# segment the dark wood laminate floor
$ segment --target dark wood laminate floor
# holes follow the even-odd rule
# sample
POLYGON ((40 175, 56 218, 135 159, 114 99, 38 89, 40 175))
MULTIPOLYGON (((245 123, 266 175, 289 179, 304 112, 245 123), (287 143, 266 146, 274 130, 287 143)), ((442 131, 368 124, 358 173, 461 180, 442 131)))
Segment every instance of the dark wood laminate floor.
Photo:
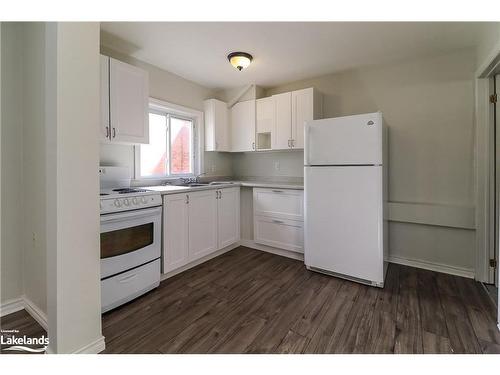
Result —
POLYGON ((307 271, 302 262, 246 248, 241 247, 163 282, 158 289, 103 316, 103 333, 106 338, 106 353, 500 353, 500 333, 496 326, 496 310, 480 283, 472 280, 393 264, 389 267, 385 289, 378 289, 307 271))
MULTIPOLYGON (((21 337, 25 335, 31 338, 39 338, 43 336, 47 337, 46 331, 24 310, 19 311, 0 318, 0 329, 9 331, 14 330, 19 332, 1 332, 5 337, 10 336, 21 337)), ((11 345, 0 345, 0 354, 35 354, 33 353, 28 353, 24 351, 4 351, 3 349, 11 345)), ((25 345, 29 347, 40 347, 37 345, 25 345)))
MULTIPOLYGON (((106 338, 106 353, 500 353, 500 333, 496 326, 496 309, 482 286, 473 280, 398 265, 390 264, 384 290, 370 287, 307 271, 301 262, 246 248, 241 247, 161 283, 159 288, 103 316, 103 333, 106 338)), ((26 312, 22 311, 1 318, 2 329, 21 328, 29 334, 40 335, 45 332, 26 312)))

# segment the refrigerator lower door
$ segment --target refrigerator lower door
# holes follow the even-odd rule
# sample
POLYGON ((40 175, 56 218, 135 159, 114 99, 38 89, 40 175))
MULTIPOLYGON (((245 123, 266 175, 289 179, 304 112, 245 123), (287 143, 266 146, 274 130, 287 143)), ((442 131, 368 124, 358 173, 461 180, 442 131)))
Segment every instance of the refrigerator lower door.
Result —
POLYGON ((384 275, 383 236, 383 217, 382 166, 326 166, 322 167, 305 167, 305 263, 308 268, 383 287, 384 275))

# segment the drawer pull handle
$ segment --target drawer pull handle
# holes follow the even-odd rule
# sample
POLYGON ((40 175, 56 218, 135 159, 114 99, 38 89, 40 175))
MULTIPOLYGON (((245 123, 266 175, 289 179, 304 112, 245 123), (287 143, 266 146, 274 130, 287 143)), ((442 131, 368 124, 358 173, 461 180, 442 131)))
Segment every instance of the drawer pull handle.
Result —
POLYGON ((119 280, 120 283, 126 283, 134 279, 138 276, 138 274, 135 274, 125 277, 124 278, 119 280))
POLYGON ((283 193, 283 191, 281 190, 272 190, 272 192, 277 193, 283 193))
POLYGON ((271 220, 275 223, 280 224, 284 224, 284 222, 279 220, 273 220, 275 219, 271 220))

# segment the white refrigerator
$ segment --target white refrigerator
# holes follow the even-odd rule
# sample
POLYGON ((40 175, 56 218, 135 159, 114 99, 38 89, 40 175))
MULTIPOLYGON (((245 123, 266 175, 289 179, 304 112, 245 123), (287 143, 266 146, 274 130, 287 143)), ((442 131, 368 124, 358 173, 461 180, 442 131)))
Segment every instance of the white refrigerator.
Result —
POLYGON ((304 239, 305 263, 308 269, 379 287, 383 287, 387 264, 387 223, 386 219, 387 197, 387 135, 381 112, 311 121, 306 123, 304 157, 305 163, 304 178, 305 200, 305 235, 304 239))

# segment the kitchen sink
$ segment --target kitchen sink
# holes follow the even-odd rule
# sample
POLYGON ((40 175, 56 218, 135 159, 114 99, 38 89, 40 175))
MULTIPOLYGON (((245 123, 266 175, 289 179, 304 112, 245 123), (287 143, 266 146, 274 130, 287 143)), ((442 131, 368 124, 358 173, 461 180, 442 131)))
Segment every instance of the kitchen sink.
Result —
POLYGON ((174 186, 191 187, 196 187, 209 186, 209 184, 207 183, 186 183, 184 184, 180 183, 182 184, 177 184, 174 186))

